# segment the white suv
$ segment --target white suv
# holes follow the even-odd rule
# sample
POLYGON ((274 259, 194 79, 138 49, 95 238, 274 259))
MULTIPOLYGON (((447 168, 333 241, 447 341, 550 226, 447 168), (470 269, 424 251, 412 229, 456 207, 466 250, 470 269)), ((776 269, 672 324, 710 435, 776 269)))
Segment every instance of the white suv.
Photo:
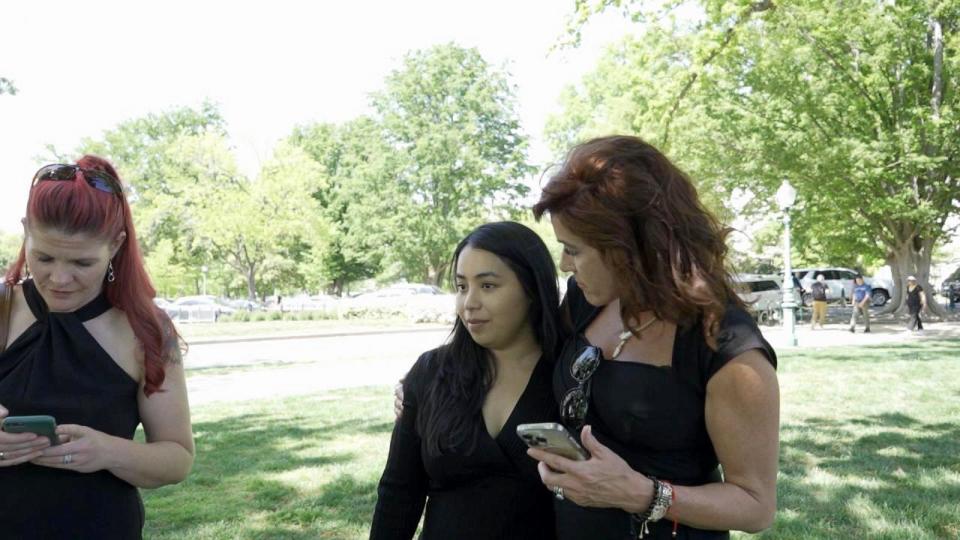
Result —
MULTIPOLYGON (((793 274, 799 281, 804 290, 803 301, 805 306, 811 305, 813 300, 811 286, 816 280, 816 275, 823 274, 828 287, 827 294, 827 302, 835 301, 846 302, 849 298, 854 286, 854 279, 858 272, 849 268, 835 267, 822 267, 820 268, 804 268, 794 269, 793 274)), ((883 306, 890 298, 894 288, 892 283, 888 280, 864 276, 864 283, 872 287, 871 302, 873 306, 883 306)))

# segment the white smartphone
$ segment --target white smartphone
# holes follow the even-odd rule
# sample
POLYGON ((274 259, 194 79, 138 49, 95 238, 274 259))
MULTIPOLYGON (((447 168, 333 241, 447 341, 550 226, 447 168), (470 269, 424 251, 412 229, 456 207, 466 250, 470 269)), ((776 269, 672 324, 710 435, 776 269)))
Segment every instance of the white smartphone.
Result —
POLYGON ((517 426, 517 434, 530 448, 537 448, 573 460, 580 461, 589 459, 589 454, 561 424, 549 422, 550 423, 535 423, 521 424, 517 426))

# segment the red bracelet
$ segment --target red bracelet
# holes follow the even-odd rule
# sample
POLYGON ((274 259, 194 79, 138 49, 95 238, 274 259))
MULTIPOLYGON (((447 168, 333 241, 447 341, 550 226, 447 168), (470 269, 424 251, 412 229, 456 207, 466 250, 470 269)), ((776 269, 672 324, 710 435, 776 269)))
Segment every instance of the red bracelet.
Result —
MULTIPOLYGON (((664 482, 670 485, 671 489, 671 508, 676 501, 676 490, 672 483, 664 482)), ((672 535, 672 538, 676 538, 678 530, 678 520, 673 519, 672 535)))

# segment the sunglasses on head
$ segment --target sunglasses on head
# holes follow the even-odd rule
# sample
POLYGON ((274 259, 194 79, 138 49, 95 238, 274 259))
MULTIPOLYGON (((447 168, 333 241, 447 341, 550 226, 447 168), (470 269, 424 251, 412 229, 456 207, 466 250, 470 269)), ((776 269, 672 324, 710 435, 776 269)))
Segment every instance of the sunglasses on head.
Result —
POLYGON ((122 195, 123 191, 122 186, 118 180, 108 173, 98 170, 84 169, 76 165, 62 164, 51 164, 40 168, 34 176, 31 187, 42 181, 69 181, 75 179, 77 173, 80 172, 87 183, 92 187, 100 191, 113 194, 122 195))
POLYGON ((602 358, 602 352, 597 346, 586 346, 571 365, 570 373, 573 378, 579 384, 567 392, 561 402, 560 413, 564 423, 568 426, 577 430, 583 427, 588 408, 591 392, 591 378, 599 365, 602 358))

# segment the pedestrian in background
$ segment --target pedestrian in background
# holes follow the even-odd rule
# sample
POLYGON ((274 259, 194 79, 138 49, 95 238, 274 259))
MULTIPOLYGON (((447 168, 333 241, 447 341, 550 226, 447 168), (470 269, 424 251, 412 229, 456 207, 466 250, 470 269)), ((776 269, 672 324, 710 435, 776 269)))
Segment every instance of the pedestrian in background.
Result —
POLYGON ((862 275, 859 274, 855 276, 854 285, 850 298, 853 309, 851 317, 849 331, 854 334, 856 326, 858 313, 862 313, 865 323, 865 333, 870 333, 869 304, 871 300, 871 293, 872 289, 870 285, 866 284, 862 275))
POLYGON ((908 309, 910 315, 909 330, 922 333, 923 327, 920 314, 923 309, 926 309, 926 299, 923 293, 923 289, 917 282, 916 278, 912 275, 907 277, 907 297, 906 301, 908 309))
POLYGON ((822 274, 818 274, 815 281, 811 286, 811 291, 813 298, 813 305, 811 321, 811 330, 815 329, 817 322, 819 321, 821 330, 824 326, 826 318, 827 310, 827 286, 825 282, 825 276, 822 274))

